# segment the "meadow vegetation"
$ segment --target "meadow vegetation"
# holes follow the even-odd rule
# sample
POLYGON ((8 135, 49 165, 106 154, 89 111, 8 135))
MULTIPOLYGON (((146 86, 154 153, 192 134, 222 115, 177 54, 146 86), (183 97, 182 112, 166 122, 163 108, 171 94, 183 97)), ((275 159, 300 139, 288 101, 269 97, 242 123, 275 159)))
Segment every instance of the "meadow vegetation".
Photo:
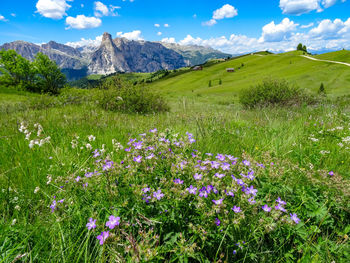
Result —
MULTIPOLYGON (((244 92, 237 92, 242 81, 240 75, 270 56, 272 61, 289 62, 291 56, 282 53, 279 58, 273 55, 259 56, 253 55, 213 65, 202 70, 221 75, 223 88, 207 86, 209 79, 200 72, 190 72, 152 82, 148 87, 130 85, 119 78, 108 79, 97 88, 88 90, 65 88, 56 96, 35 94, 1 87, 0 118, 0 234, 0 258, 0 262, 256 262, 350 262, 350 175, 348 171, 350 139, 350 98, 343 95, 346 89, 325 81, 326 95, 317 96, 320 84, 306 92, 294 87, 287 72, 286 78, 289 82, 281 80, 251 81, 244 92), (236 63, 245 67, 227 78, 221 70, 236 63), (250 107, 252 101, 261 103, 260 108, 250 107), (206 78, 201 86, 200 76, 206 78), (306 103, 311 96, 313 103, 306 103)), ((313 63, 296 56, 292 57, 299 63, 313 63)), ((329 65, 331 71, 341 65, 329 65)), ((309 81, 301 82, 301 89, 309 81)))

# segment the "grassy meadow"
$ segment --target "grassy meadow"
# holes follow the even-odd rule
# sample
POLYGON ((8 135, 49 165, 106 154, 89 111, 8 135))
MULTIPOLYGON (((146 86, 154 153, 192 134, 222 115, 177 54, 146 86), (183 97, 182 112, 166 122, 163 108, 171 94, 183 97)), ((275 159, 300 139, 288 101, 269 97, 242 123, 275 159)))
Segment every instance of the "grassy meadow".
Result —
MULTIPOLYGON (((0 262, 258 262, 350 262, 350 256, 350 153, 350 98, 345 96, 350 92, 350 67, 307 60, 296 51, 283 54, 252 55, 205 67, 202 71, 190 72, 155 81, 148 86, 167 97, 170 105, 170 112, 144 115, 119 113, 102 110, 93 100, 66 100, 70 103, 48 104, 45 96, 0 88, 0 262), (273 107, 251 110, 244 109, 238 102, 239 92, 267 77, 284 78, 315 95, 322 81, 325 85, 327 97, 316 105, 295 107, 273 107), (195 186, 199 188, 207 183, 219 191, 206 199, 193 195, 185 187, 195 186), (223 177, 220 181, 210 165, 222 158, 231 164, 232 170, 219 170, 223 177), (25 137, 30 132, 30 139, 51 137, 41 145, 29 146, 30 142, 25 137), (151 154, 162 156, 151 160, 145 147, 138 149, 137 142, 157 149, 151 154), (239 177, 246 186, 253 186, 259 191, 251 194, 235 183, 239 177), (119 216, 117 227, 108 229, 105 225, 111 215, 119 216), (107 230, 109 235, 102 246, 96 237, 107 230), (278 198, 285 200, 287 212, 275 208, 279 203, 278 198), (96 220, 96 228, 87 229, 89 218, 96 220), (272 206, 272 212, 265 212, 260 208, 264 205, 272 206), (195 172, 204 174, 203 179, 193 179, 195 172), (235 74, 224 71, 228 67, 237 68, 235 74), (172 183, 180 178, 184 181, 184 185, 172 183), (254 174, 255 179, 248 179, 246 174, 254 174), (155 193, 147 196, 148 187, 155 193), (290 218, 295 213, 300 221, 290 218), (230 208, 240 206, 242 212, 230 208), (199 170, 204 162, 209 166, 199 170), (163 196, 154 194, 160 189, 163 196), (115 168, 108 167, 111 160, 115 168), (233 198, 226 193, 232 190, 233 198), (174 146, 184 141, 181 147, 174 146), (215 83, 221 78, 222 84, 215 83), (211 79, 212 87, 207 86, 211 79)), ((94 91, 86 90, 84 96, 94 91)), ((325 55, 321 59, 332 59, 325 55)))

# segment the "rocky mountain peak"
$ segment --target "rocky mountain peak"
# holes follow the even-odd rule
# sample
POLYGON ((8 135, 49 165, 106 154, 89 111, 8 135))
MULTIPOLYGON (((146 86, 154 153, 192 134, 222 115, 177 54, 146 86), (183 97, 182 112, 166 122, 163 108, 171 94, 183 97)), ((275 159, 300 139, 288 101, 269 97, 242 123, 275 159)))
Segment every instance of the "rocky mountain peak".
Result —
POLYGON ((106 31, 103 35, 101 45, 105 43, 112 42, 112 38, 111 34, 110 34, 107 32, 106 31))

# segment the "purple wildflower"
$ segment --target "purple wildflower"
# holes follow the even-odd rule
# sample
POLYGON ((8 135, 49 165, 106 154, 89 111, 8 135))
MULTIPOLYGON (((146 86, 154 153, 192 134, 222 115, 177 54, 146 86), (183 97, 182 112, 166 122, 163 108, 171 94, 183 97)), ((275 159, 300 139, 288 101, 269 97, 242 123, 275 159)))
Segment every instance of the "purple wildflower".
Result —
POLYGON ((78 181, 82 178, 79 176, 78 175, 75 179, 76 182, 80 182, 78 181))
POLYGON ((145 158, 147 159, 151 159, 155 157, 155 156, 152 152, 150 155, 145 158))
POLYGON ((202 178, 202 174, 199 174, 197 173, 193 176, 195 180, 201 180, 202 178))
POLYGON ((114 229, 114 227, 120 224, 120 217, 116 217, 112 215, 109 217, 109 221, 106 222, 106 226, 110 228, 110 229, 114 229))
POLYGON ((265 204, 266 205, 262 206, 262 210, 266 212, 270 212, 271 211, 271 207, 269 207, 269 206, 265 204))
POLYGON ((190 185, 190 187, 185 189, 190 193, 191 194, 192 194, 196 195, 197 193, 197 188, 195 187, 192 186, 194 185, 190 185))
POLYGON ((328 175, 333 176, 334 176, 334 172, 332 171, 331 170, 328 174, 328 175))
POLYGON ((229 163, 225 163, 221 165, 222 170, 229 170, 230 168, 230 164, 229 163))
POLYGON ((157 192, 153 192, 153 197, 157 199, 158 200, 159 200, 164 197, 164 194, 160 191, 162 190, 157 190, 157 192))
POLYGON ((221 222, 217 217, 215 220, 215 223, 218 227, 221 223, 221 222))
POLYGON ((221 161, 225 161, 225 155, 221 154, 217 154, 216 159, 220 160, 221 161))
POLYGON ((203 187, 199 190, 199 196, 202 197, 207 198, 208 197, 208 193, 206 187, 205 186, 203 187))
POLYGON ((251 194, 255 196, 256 196, 256 194, 258 190, 256 188, 255 190, 253 186, 248 187, 250 188, 244 188, 244 190, 245 194, 250 195, 251 194))
POLYGON ((286 209, 279 203, 276 207, 275 205, 275 210, 279 210, 283 212, 286 212, 286 209))
POLYGON ((243 160, 242 163, 247 166, 250 166, 250 162, 247 160, 243 160))
POLYGON ((140 150, 138 149, 142 149, 142 141, 138 141, 140 142, 136 142, 133 144, 134 148, 140 150))
POLYGON ((89 221, 86 225, 86 226, 88 229, 89 230, 96 228, 96 219, 94 220, 93 218, 89 218, 89 221))
POLYGON ((97 239, 100 240, 100 245, 103 245, 105 241, 109 236, 109 231, 103 231, 105 232, 101 232, 101 234, 97 236, 97 239))
POLYGON ((279 196, 277 200, 276 198, 276 202, 282 205, 286 205, 286 202, 282 200, 281 199, 279 196))
POLYGON ((212 200, 213 203, 217 205, 221 205, 222 204, 224 199, 222 198, 223 199, 216 200, 212 200))
POLYGON ((150 191, 151 189, 147 187, 146 187, 141 190, 145 193, 146 193, 150 191))
POLYGON ((150 130, 149 131, 149 132, 154 133, 158 132, 157 131, 157 129, 155 128, 150 130))
POLYGON ((127 152, 130 152, 131 151, 131 147, 127 148, 125 148, 126 153, 127 152))
POLYGON ((100 153, 98 149, 96 149, 93 153, 93 157, 96 158, 101 155, 100 154, 100 153))
POLYGON ((218 169, 220 167, 220 163, 216 161, 212 161, 211 164, 212 168, 214 169, 218 169))
POLYGON ((256 202, 254 199, 254 197, 250 197, 248 200, 249 203, 251 204, 255 204, 256 202))
POLYGON ((241 186, 244 186, 245 184, 243 180, 241 179, 236 179, 237 184, 241 186))
POLYGON ((133 162, 134 161, 138 163, 140 163, 142 159, 142 156, 139 155, 139 156, 133 158, 133 162))
POLYGON ((220 178, 220 179, 226 176, 225 175, 225 174, 216 173, 214 176, 220 178))
POLYGON ((179 179, 175 179, 173 182, 176 184, 183 184, 184 181, 178 178, 179 179))
POLYGON ((298 218, 296 213, 292 213, 294 214, 290 214, 290 219, 293 220, 297 225, 300 221, 300 219, 298 218))
POLYGON ((231 208, 235 213, 238 213, 242 211, 240 207, 234 206, 235 207, 231 208))
POLYGON ((56 208, 57 205, 56 200, 53 200, 52 204, 50 206, 52 214, 56 208))

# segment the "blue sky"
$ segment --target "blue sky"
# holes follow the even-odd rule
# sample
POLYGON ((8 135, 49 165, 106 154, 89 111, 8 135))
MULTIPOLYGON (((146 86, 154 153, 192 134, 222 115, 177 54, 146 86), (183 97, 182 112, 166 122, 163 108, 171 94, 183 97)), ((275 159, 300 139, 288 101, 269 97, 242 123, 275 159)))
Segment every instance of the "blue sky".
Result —
POLYGON ((229 53, 235 54, 268 49, 275 52, 290 50, 299 42, 305 43, 312 51, 333 50, 350 47, 350 1, 342 0, 218 0, 186 0, 103 0, 99 1, 81 0, 1 0, 0 11, 0 44, 17 40, 23 40, 36 43, 43 43, 53 40, 62 43, 68 43, 73 46, 80 46, 86 44, 99 44, 103 32, 110 32, 114 38, 120 36, 136 40, 162 41, 184 44, 194 44, 210 46, 229 53))

